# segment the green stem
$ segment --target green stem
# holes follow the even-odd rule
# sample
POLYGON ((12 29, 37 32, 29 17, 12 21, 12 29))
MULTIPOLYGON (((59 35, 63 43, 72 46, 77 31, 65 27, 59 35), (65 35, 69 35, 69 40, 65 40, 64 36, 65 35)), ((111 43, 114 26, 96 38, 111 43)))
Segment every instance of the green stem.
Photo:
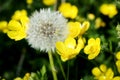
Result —
POLYGON ((63 76, 64 78, 64 80, 66 80, 66 76, 61 62, 60 59, 57 54, 55 54, 59 65, 63 76))
POLYGON ((56 71, 54 65, 52 54, 51 50, 50 52, 49 50, 48 53, 50 64, 52 70, 53 80, 57 80, 57 76, 56 71))
POLYGON ((69 80, 69 60, 68 63, 67 61, 68 65, 67 68, 68 66, 67 71, 67 80, 69 80))

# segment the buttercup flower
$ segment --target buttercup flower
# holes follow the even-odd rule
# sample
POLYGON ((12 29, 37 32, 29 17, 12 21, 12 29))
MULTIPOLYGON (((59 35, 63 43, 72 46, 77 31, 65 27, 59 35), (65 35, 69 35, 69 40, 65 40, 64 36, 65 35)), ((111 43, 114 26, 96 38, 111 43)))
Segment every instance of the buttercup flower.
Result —
POLYGON ((26 37, 26 30, 28 26, 27 23, 28 25, 29 19, 27 16, 27 14, 26 10, 20 10, 22 11, 18 10, 16 11, 15 12, 12 17, 12 18, 9 22, 5 21, 1 21, 0 24, 0 30, 1 30, 5 33, 7 34, 10 39, 14 39, 16 41, 20 40, 26 37))
POLYGON ((76 41, 74 38, 70 37, 69 37, 63 42, 60 41, 56 42, 56 48, 58 53, 61 57, 62 62, 63 61, 66 61, 75 57, 77 56, 75 55, 78 55, 80 51, 84 46, 84 42, 83 38, 80 37, 78 40, 77 44, 76 41))
POLYGON ((12 19, 17 20, 21 20, 19 21, 23 20, 27 22, 29 21, 29 18, 27 16, 27 11, 23 9, 24 10, 16 10, 12 17, 12 19))
POLYGON ((80 23, 78 22, 68 22, 68 28, 70 32, 68 36, 70 36, 74 38, 78 36, 80 33, 80 23))
POLYGON ((91 38, 88 40, 88 45, 85 46, 84 51, 85 54, 88 54, 88 59, 90 59, 90 60, 95 58, 97 55, 98 57, 98 55, 100 52, 100 47, 101 49, 100 44, 100 38, 95 38, 97 39, 91 38))
POLYGON ((34 12, 32 16, 30 17, 30 21, 29 26, 27 32, 27 38, 25 38, 29 41, 28 42, 33 48, 47 51, 47 52, 51 50, 53 50, 54 52, 55 47, 55 43, 58 41, 64 41, 68 34, 68 28, 66 27, 67 25, 67 20, 57 11, 52 11, 49 9, 42 9, 42 10, 34 12))
POLYGON ((118 12, 115 4, 102 4, 100 7, 100 11, 103 15, 107 15, 109 18, 113 18, 118 12))
POLYGON ((43 3, 48 6, 52 5, 56 3, 56 0, 43 0, 43 3))
POLYGON ((95 67, 92 69, 92 73, 95 77, 95 79, 100 80, 110 80, 114 79, 113 76, 114 78, 114 73, 112 69, 110 68, 107 69, 106 65, 102 64, 102 65, 99 66, 101 67, 95 67))
POLYGON ((15 20, 11 20, 8 24, 7 30, 8 28, 7 34, 9 38, 14 39, 15 39, 15 41, 21 40, 22 39, 26 37, 26 27, 20 23, 20 22, 15 20))
POLYGON ((82 36, 89 28, 90 24, 88 21, 84 21, 82 24, 79 22, 68 22, 68 28, 70 32, 68 36, 70 36, 74 38, 78 36, 82 36))
POLYGON ((73 19, 76 18, 76 17, 78 13, 78 8, 74 5, 69 4, 71 3, 62 3, 59 8, 59 10, 62 14, 64 17, 73 19))

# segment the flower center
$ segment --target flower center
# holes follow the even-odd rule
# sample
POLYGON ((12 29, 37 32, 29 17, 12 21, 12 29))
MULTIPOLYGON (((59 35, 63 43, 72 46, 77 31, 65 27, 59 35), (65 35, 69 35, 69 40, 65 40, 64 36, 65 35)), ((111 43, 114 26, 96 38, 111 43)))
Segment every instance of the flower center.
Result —
POLYGON ((41 28, 41 30, 44 36, 49 37, 53 37, 55 32, 55 28, 53 28, 53 24, 47 23, 48 24, 43 24, 41 28))

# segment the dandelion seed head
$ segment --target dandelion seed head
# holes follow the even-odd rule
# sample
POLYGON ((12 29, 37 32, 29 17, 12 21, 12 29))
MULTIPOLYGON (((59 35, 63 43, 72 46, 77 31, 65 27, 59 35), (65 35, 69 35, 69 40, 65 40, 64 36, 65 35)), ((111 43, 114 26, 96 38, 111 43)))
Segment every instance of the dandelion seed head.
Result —
POLYGON ((68 33, 68 30, 66 24, 67 26, 67 20, 57 11, 52 11, 49 9, 43 9, 39 11, 35 11, 30 18, 29 26, 27 32, 27 38, 26 38, 28 42, 31 46, 32 47, 36 49, 39 49, 47 52, 47 51, 51 50, 54 51, 55 47, 55 43, 58 41, 65 41, 63 40, 67 37, 68 33))

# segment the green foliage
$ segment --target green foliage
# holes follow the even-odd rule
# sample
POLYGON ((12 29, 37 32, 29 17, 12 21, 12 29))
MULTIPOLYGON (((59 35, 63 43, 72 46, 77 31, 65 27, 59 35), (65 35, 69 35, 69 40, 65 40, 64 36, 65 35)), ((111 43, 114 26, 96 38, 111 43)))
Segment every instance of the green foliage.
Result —
POLYGON ((46 69, 45 65, 43 65, 40 71, 35 72, 37 73, 32 72, 30 77, 29 80, 47 80, 46 69))

